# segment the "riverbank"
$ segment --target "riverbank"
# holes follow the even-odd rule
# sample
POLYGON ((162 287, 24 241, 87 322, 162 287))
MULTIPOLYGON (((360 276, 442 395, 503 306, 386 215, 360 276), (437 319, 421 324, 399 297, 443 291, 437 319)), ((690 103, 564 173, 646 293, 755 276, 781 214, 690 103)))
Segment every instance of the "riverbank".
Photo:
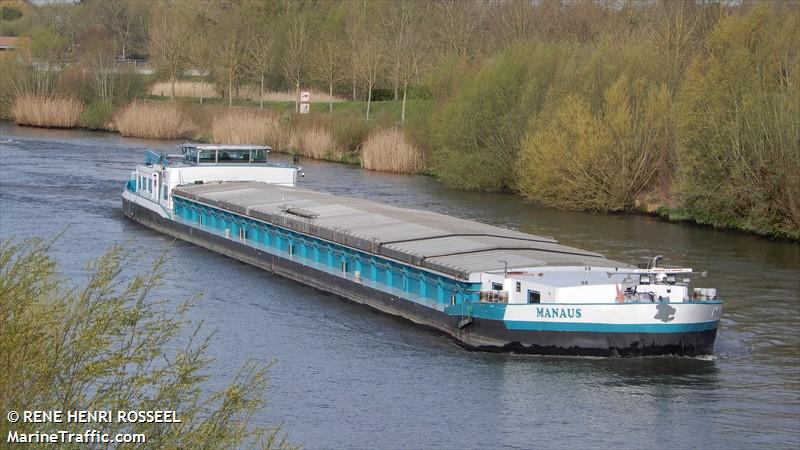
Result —
MULTIPOLYGON (((333 118, 312 115, 307 118, 284 114, 280 115, 270 108, 235 106, 231 108, 212 101, 201 105, 194 99, 180 99, 173 108, 170 102, 154 100, 133 103, 126 108, 132 108, 138 119, 128 119, 121 132, 116 122, 110 120, 105 127, 88 127, 78 122, 71 126, 39 126, 39 128, 79 129, 90 131, 118 133, 123 136, 151 139, 190 139, 197 142, 210 143, 236 142, 271 146, 274 151, 314 159, 359 166, 367 170, 412 174, 420 174, 438 178, 435 167, 430 161, 430 155, 411 144, 400 127, 374 125, 370 128, 353 116, 333 118), (148 104, 157 106, 152 111, 141 107, 148 104)), ((686 223, 704 227, 753 234, 773 239, 800 242, 800 231, 787 231, 773 228, 755 227, 740 218, 730 217, 676 207, 668 194, 651 196, 626 210, 606 213, 644 215, 675 223, 686 223)), ((536 199, 527 197, 519 192, 508 191, 537 203, 536 199)), ((391 105, 383 111, 392 111, 391 105)), ((351 106, 342 110, 356 109, 351 106)))

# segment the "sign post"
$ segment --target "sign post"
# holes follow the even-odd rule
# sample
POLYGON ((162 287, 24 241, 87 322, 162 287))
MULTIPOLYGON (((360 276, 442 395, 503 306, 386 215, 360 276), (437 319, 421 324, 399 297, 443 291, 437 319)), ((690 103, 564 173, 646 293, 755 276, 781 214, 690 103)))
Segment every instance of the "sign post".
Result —
POLYGON ((310 91, 300 91, 300 102, 299 107, 300 105, 299 112, 301 114, 308 114, 310 111, 310 91))

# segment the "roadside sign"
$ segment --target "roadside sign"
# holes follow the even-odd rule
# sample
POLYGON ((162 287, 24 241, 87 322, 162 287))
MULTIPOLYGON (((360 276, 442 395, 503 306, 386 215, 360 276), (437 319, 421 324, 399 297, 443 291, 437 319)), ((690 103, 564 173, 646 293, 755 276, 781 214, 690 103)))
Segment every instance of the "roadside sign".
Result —
POLYGON ((303 103, 310 103, 310 92, 308 91, 301 91, 300 94, 300 102, 303 103))
POLYGON ((299 113, 302 114, 308 114, 310 111, 310 103, 300 103, 300 108, 299 113))

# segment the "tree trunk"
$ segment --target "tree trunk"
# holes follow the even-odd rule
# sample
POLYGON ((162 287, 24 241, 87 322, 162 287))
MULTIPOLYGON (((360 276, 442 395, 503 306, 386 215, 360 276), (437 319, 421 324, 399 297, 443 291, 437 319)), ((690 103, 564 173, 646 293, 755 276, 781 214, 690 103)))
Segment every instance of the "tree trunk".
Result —
POLYGON ((353 79, 352 88, 352 101, 354 101, 354 103, 357 99, 357 81, 354 77, 353 79))
POLYGON ((402 106, 401 111, 401 124, 403 124, 405 120, 406 105, 407 95, 407 88, 408 84, 407 81, 404 81, 403 90, 402 106))
POLYGON ((295 105, 295 112, 298 113, 299 113, 299 88, 300 82, 298 78, 296 81, 296 86, 295 105))
POLYGON ((368 94, 366 112, 366 120, 369 121, 370 117, 371 96, 372 87, 371 84, 368 88, 368 94))
POLYGON ((261 76, 260 95, 260 109, 263 109, 263 102, 264 82, 264 75, 262 72, 261 76))
POLYGON ((174 75, 171 79, 171 99, 174 100, 175 98, 175 89, 176 81, 174 75))
POLYGON ((200 94, 199 103, 202 104, 203 104, 204 94, 203 90, 204 88, 204 81, 201 77, 200 86, 200 94))
POLYGON ((229 110, 232 106, 232 101, 233 89, 232 84, 233 80, 232 77, 229 77, 229 88, 228 92, 229 102, 229 110))
POLYGON ((329 114, 332 114, 333 100, 332 102, 333 94, 333 84, 331 81, 329 84, 329 114))

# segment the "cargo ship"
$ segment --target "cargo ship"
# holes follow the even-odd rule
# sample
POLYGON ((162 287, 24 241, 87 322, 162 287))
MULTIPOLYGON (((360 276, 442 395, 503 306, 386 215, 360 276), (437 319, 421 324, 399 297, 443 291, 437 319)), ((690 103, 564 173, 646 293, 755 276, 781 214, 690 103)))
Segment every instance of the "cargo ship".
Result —
POLYGON ((297 183, 304 175, 300 166, 269 163, 269 146, 183 144, 175 155, 147 152, 144 163, 137 165, 122 191, 123 215, 149 228, 450 336, 467 349, 553 355, 618 356, 674 355, 691 356, 712 354, 723 306, 714 288, 689 288, 693 280, 706 274, 688 268, 664 266, 661 255, 637 266, 607 259, 603 255, 559 244, 556 240, 424 210, 410 209, 298 188, 297 183))

